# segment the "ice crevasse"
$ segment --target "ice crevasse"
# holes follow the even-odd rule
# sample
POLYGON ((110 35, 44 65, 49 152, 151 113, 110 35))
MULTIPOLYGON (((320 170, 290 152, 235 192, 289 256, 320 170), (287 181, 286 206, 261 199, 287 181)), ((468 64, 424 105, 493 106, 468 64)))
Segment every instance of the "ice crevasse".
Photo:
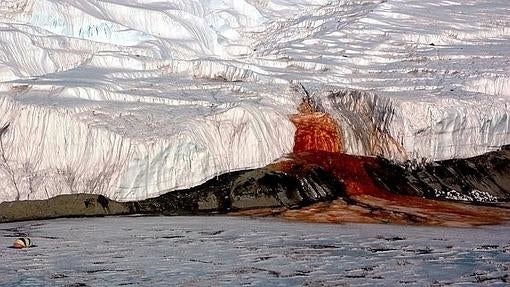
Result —
POLYGON ((199 0, 162 1, 72 0, 6 0, 0 2, 0 128, 6 127, 1 135, 0 158, 0 201, 43 199, 62 194, 87 192, 102 194, 121 201, 142 199, 199 184, 221 173, 266 165, 293 151, 295 130, 292 120, 303 98, 310 98, 319 110, 337 123, 344 153, 383 156, 397 159, 426 158, 433 160, 477 155, 510 143, 510 6, 507 1, 470 0, 466 1, 340 0, 257 1, 199 0))

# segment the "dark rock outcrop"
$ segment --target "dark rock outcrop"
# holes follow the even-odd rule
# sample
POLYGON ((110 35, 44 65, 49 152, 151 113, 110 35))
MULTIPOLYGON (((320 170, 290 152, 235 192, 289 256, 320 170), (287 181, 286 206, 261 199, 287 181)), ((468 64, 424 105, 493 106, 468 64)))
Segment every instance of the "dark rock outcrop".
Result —
POLYGON ((188 189, 169 192, 158 197, 134 202, 118 202, 107 198, 101 195, 85 194, 61 195, 45 200, 5 202, 0 204, 0 222, 56 218, 61 217, 96 216, 136 214, 173 215, 222 213, 261 208, 296 208, 318 202, 331 200, 342 196, 343 185, 328 173, 318 167, 300 173, 290 174, 275 170, 270 167, 265 168, 227 173, 212 179, 201 185, 188 189))
MULTIPOLYGON (((260 169, 232 172, 217 176, 201 185, 189 189, 172 191, 158 197, 134 202, 117 202, 101 195, 85 194, 62 195, 46 200, 20 201, 0 203, 0 222, 66 217, 138 214, 157 215, 179 215, 239 212, 250 210, 270 209, 277 213, 282 211, 295 210, 322 202, 324 210, 334 211, 336 218, 327 219, 328 222, 343 222, 338 216, 351 216, 351 222, 360 219, 360 211, 365 219, 369 218, 392 222, 437 222, 423 218, 412 221, 414 214, 428 214, 432 219, 437 209, 441 209, 440 213, 451 212, 453 217, 459 215, 477 218, 476 206, 467 209, 431 201, 424 201, 423 197, 431 199, 460 200, 486 205, 494 201, 510 201, 510 148, 506 148, 473 158, 449 160, 421 165, 397 163, 381 158, 354 156, 324 151, 307 152, 290 155, 287 159, 260 169)), ((490 211, 484 210, 484 216, 491 215, 490 211)), ((508 213, 506 206, 502 211, 508 213)))
POLYGON ((84 194, 73 194, 71 195, 61 195, 45 200, 36 200, 22 201, 4 202, 0 203, 0 222, 57 218, 62 217, 100 216, 111 215, 118 215, 131 214, 132 212, 126 204, 110 200, 102 195, 84 194))
POLYGON ((429 198, 435 198, 473 202, 500 202, 510 201, 510 146, 504 146, 498 151, 490 152, 483 155, 465 159, 454 159, 417 165, 412 163, 398 164, 382 158, 379 159, 381 167, 376 169, 372 168, 370 172, 376 182, 392 192, 400 194, 414 195, 429 198))
POLYGON ((270 167, 265 168, 224 174, 210 180, 199 186, 186 190, 170 192, 159 197, 133 203, 133 209, 140 213, 175 214, 223 213, 235 211, 260 208, 295 208, 323 201, 332 200, 343 195, 343 186, 332 175, 318 167, 307 171, 303 174, 296 174, 286 173, 275 170, 270 167))

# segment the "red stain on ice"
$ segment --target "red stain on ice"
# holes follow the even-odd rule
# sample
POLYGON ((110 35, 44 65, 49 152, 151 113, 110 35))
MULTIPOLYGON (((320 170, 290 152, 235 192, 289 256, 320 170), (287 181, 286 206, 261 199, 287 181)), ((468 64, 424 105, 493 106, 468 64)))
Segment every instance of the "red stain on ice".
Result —
POLYGON ((291 119, 297 129, 295 135, 294 153, 297 153, 307 151, 313 151, 342 152, 342 144, 339 130, 334 120, 327 114, 319 112, 307 112, 309 113, 300 114, 295 116, 291 119))
POLYGON ((294 152, 288 159, 275 165, 277 169, 288 172, 294 172, 318 166, 331 173, 344 185, 346 198, 336 200, 330 203, 321 203, 300 209, 287 211, 282 214, 284 218, 321 222, 387 222, 391 223, 463 226, 498 223, 509 218, 508 212, 503 212, 498 208, 475 206, 443 201, 424 199, 419 197, 399 195, 385 189, 382 185, 377 184, 367 170, 381 169, 378 159, 373 157, 347 155, 342 153, 342 141, 338 126, 330 116, 324 113, 313 111, 309 105, 302 105, 300 109, 301 113, 292 117, 292 121, 296 127, 294 152))

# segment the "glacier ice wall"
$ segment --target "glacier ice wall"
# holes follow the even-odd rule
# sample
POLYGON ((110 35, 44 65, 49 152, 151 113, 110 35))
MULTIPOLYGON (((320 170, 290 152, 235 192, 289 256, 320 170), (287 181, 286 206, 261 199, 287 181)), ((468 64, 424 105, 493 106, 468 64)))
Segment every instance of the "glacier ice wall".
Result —
MULTIPOLYGON (((3 96, 0 106, 0 112, 3 116, 2 124, 10 124, 2 139, 2 186, 7 187, 2 193, 4 199, 32 199, 50 197, 58 194, 89 192, 104 194, 120 200, 133 200, 151 197, 176 188, 186 188, 202 182, 224 171, 251 168, 270 163, 292 148, 293 127, 284 113, 280 113, 268 103, 255 105, 249 101, 226 102, 224 106, 212 104, 208 106, 205 98, 195 106, 184 101, 159 104, 139 102, 121 102, 109 101, 96 104, 89 100, 85 102, 75 97, 63 98, 57 103, 51 100, 51 96, 40 96, 45 92, 32 87, 23 87, 23 95, 18 91, 13 92, 14 96, 3 96)), ((91 95, 78 91, 75 95, 91 95)))
POLYGON ((469 157, 487 152, 509 143, 510 121, 510 105, 506 104, 499 106, 489 99, 473 101, 467 101, 459 99, 444 99, 440 101, 428 101, 424 100, 408 101, 401 101, 358 90, 340 89, 333 89, 329 88, 318 92, 322 106, 326 111, 335 117, 341 128, 346 153, 365 155, 381 155, 396 159, 440 159, 469 157))
POLYGON ((415 158, 443 159, 476 155, 510 143, 510 69, 510 6, 506 0, 454 0, 450 1, 358 0, 239 1, 221 0, 136 1, 104 0, 5 0, 0 2, 0 126, 10 125, 1 139, 0 180, 0 201, 45 198, 64 193, 90 192, 104 194, 119 200, 133 200, 156 196, 165 192, 198 184, 222 172, 263 166, 292 151, 295 129, 290 120, 306 91, 294 88, 302 84, 308 94, 337 120, 347 153, 385 156, 398 159, 415 158))

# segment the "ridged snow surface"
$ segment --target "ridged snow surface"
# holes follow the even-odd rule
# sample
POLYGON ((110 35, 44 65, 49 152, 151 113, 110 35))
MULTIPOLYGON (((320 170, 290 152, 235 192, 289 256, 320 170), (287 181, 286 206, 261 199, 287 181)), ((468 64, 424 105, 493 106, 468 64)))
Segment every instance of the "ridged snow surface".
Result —
POLYGON ((20 199, 41 199, 64 193, 90 192, 103 194, 118 200, 142 199, 180 188, 196 185, 222 172, 266 165, 292 150, 295 128, 289 120, 305 93, 297 84, 301 83, 317 102, 339 122, 346 151, 359 154, 381 154, 395 158, 423 157, 439 159, 479 154, 510 142, 510 3, 506 0, 451 1, 419 0, 358 1, 302 0, 291 1, 221 0, 129 1, 111 0, 2 0, 0 4, 0 126, 11 125, 1 138, 0 177, 0 201, 20 199))

